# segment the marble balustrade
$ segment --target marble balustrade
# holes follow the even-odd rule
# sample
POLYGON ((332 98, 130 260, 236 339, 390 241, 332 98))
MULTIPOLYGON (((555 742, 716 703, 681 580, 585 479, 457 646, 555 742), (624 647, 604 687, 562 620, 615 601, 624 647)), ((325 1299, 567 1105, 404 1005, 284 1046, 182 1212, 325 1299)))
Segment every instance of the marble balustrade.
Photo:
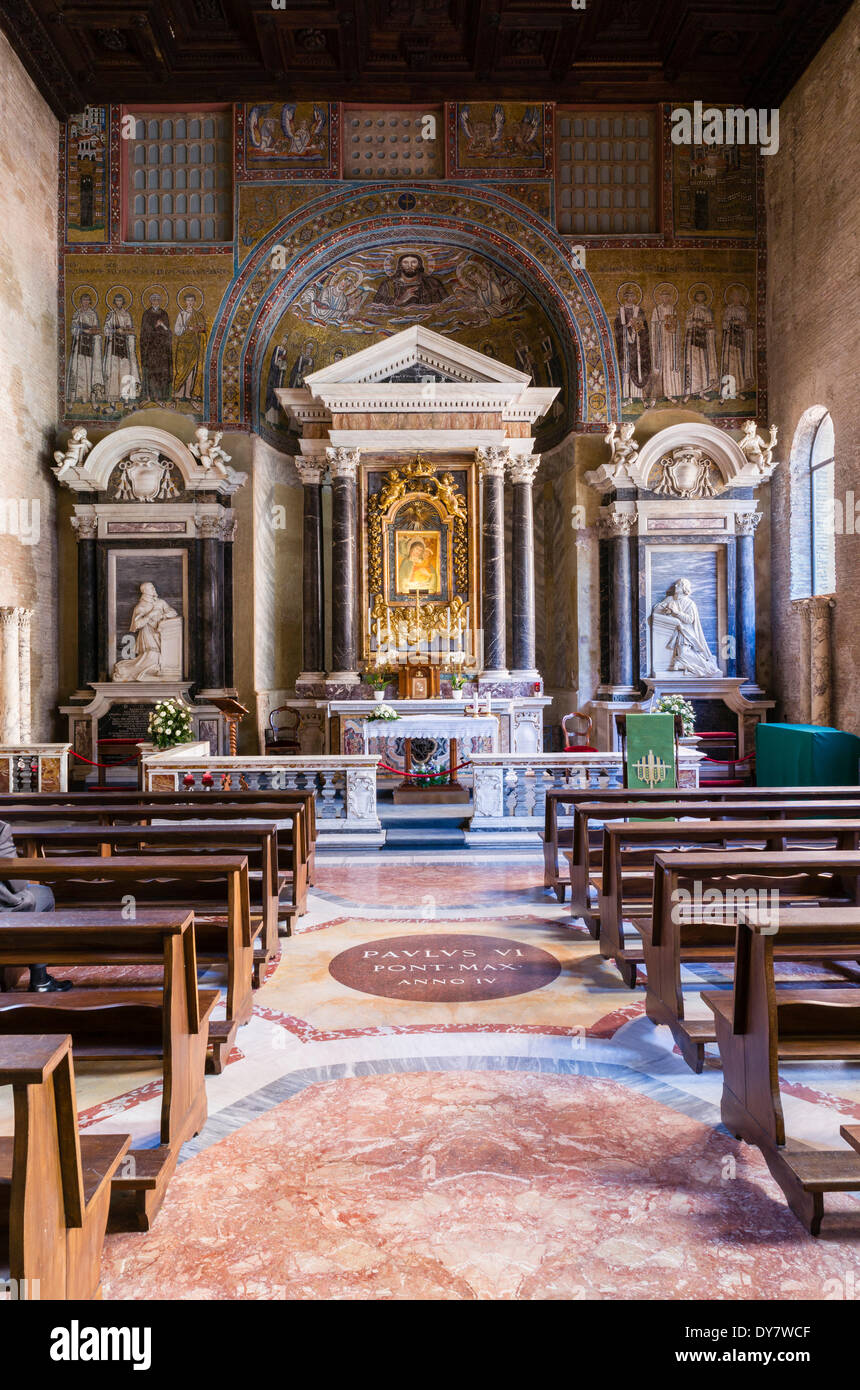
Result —
POLYGON ((71 743, 27 743, 17 742, 0 744, 0 792, 68 792, 69 763, 71 754, 71 743))

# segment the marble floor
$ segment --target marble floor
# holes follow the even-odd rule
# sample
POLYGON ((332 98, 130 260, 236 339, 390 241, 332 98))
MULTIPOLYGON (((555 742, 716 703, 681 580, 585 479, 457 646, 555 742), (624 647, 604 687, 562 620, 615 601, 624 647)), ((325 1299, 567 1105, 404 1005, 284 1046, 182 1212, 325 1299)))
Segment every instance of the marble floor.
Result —
MULTIPOLYGON (((629 992, 578 922, 543 889, 538 854, 439 857, 389 853, 320 858, 308 913, 255 997, 255 1009, 222 1076, 208 1078, 209 1120, 200 1135, 186 1146, 161 1212, 149 1234, 108 1236, 102 1288, 106 1299, 829 1299, 860 1283, 860 1200, 831 1197, 821 1238, 810 1238, 791 1215, 757 1151, 735 1141, 719 1124, 720 1072, 712 1066, 696 1077, 683 1063, 668 1032, 645 1019, 642 991, 629 992)), ((860 1121, 860 1074, 846 1066, 787 1067, 781 1081, 788 1128, 794 1141, 824 1148, 838 1143, 839 1124, 860 1121)), ((160 1095, 158 1075, 149 1071, 80 1075, 78 1097, 85 1131, 130 1130, 136 1144, 155 1143, 160 1095)), ((699 970, 684 972, 689 1013, 696 1015, 699 991, 721 977, 699 970)), ((0 1093, 0 1133, 9 1130, 8 1093, 0 1093)))

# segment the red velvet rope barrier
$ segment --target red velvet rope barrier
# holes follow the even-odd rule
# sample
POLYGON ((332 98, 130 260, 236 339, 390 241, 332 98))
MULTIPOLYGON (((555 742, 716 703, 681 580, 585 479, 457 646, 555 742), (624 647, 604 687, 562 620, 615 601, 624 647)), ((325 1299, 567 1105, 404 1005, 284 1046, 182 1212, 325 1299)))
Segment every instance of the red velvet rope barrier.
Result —
POLYGON ((139 762, 139 755, 129 759, 118 760, 109 764, 104 764, 90 760, 79 754, 75 751, 71 750, 74 757, 90 766, 106 770, 112 768, 139 762))
POLYGON ((437 780, 449 777, 461 769, 472 765, 469 759, 457 765, 454 769, 445 769, 435 773, 414 773, 406 772, 383 763, 379 764, 380 768, 409 780, 437 780))
POLYGON ((753 752, 742 757, 713 758, 704 754, 702 760, 722 764, 734 764, 754 760, 756 754, 753 752))

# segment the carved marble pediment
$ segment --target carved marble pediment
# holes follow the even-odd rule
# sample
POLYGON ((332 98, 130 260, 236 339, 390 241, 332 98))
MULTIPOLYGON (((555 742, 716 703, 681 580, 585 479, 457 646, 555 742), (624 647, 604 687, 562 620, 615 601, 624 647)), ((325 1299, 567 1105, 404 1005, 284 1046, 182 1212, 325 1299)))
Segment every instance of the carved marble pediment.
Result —
POLYGON ((180 494, 179 482, 186 493, 205 492, 231 497, 245 483, 247 476, 220 462, 217 468, 200 459, 179 439, 166 431, 149 427, 130 427, 116 430, 88 449, 82 446, 90 443, 85 438, 71 439, 64 453, 58 450, 53 470, 58 482, 79 494, 106 493, 114 487, 117 501, 146 502, 175 500, 180 494))
POLYGON ((712 497, 734 487, 756 487, 769 479, 777 465, 764 441, 751 436, 740 443, 728 432, 710 424, 693 422, 673 425, 659 431, 638 449, 634 440, 607 436, 611 456, 596 469, 585 474, 585 481, 603 494, 614 488, 635 488, 681 499, 712 497))

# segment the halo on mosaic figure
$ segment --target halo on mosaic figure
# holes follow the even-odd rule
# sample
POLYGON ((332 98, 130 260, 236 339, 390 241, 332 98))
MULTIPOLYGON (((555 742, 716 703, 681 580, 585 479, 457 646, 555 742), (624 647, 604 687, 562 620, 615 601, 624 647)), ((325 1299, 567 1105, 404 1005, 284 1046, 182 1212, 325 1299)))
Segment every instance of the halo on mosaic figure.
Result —
POLYGON ((733 302, 731 296, 733 291, 739 292, 739 301, 748 308, 751 297, 749 287, 739 282, 733 282, 726 286, 723 295, 724 304, 728 305, 733 302))
POLYGON ((695 297, 697 293, 702 292, 705 294, 706 298, 705 302, 707 307, 711 306, 713 299, 713 290, 711 286, 704 282, 697 282, 690 287, 687 295, 689 303, 693 305, 696 301, 695 297))
POLYGON ((131 290, 126 286, 122 284, 115 284, 105 293, 105 304, 110 308, 114 308, 114 301, 117 295, 122 295, 124 300, 123 309, 129 309, 134 301, 134 296, 131 290))
POLYGON ((194 307, 197 311, 202 308, 204 303, 204 296, 202 291, 196 285, 187 285, 178 291, 176 297, 176 302, 180 309, 185 309, 185 299, 190 295, 194 297, 194 307))
POLYGON ((98 291, 90 285, 86 284, 82 284, 75 287, 72 291, 70 297, 72 305, 76 309, 80 308, 80 300, 84 295, 88 295, 91 300, 92 308, 98 305, 100 298, 98 291))
POLYGON ((399 261, 405 256, 414 256, 422 261, 425 273, 430 274, 434 273, 436 268, 436 258, 432 252, 423 246, 419 248, 412 248, 407 246, 393 249, 386 252, 383 262, 383 269, 386 276, 392 276, 396 274, 399 261))
POLYGON ((638 297, 635 303, 641 304, 643 296, 643 291, 641 286, 636 282, 624 282, 618 288, 616 292, 616 299, 619 304, 626 302, 626 292, 631 289, 637 292, 638 297))
POLYGON ((673 306, 677 304, 679 296, 679 291, 676 285, 669 282, 661 282, 653 289, 653 298, 655 305, 666 291, 669 293, 670 302, 673 306))
POLYGON ((151 284, 142 291, 141 298, 141 303, 144 308, 150 307, 150 301, 153 294, 157 294, 160 299, 160 307, 166 307, 169 302, 169 294, 165 286, 161 284, 151 284))

